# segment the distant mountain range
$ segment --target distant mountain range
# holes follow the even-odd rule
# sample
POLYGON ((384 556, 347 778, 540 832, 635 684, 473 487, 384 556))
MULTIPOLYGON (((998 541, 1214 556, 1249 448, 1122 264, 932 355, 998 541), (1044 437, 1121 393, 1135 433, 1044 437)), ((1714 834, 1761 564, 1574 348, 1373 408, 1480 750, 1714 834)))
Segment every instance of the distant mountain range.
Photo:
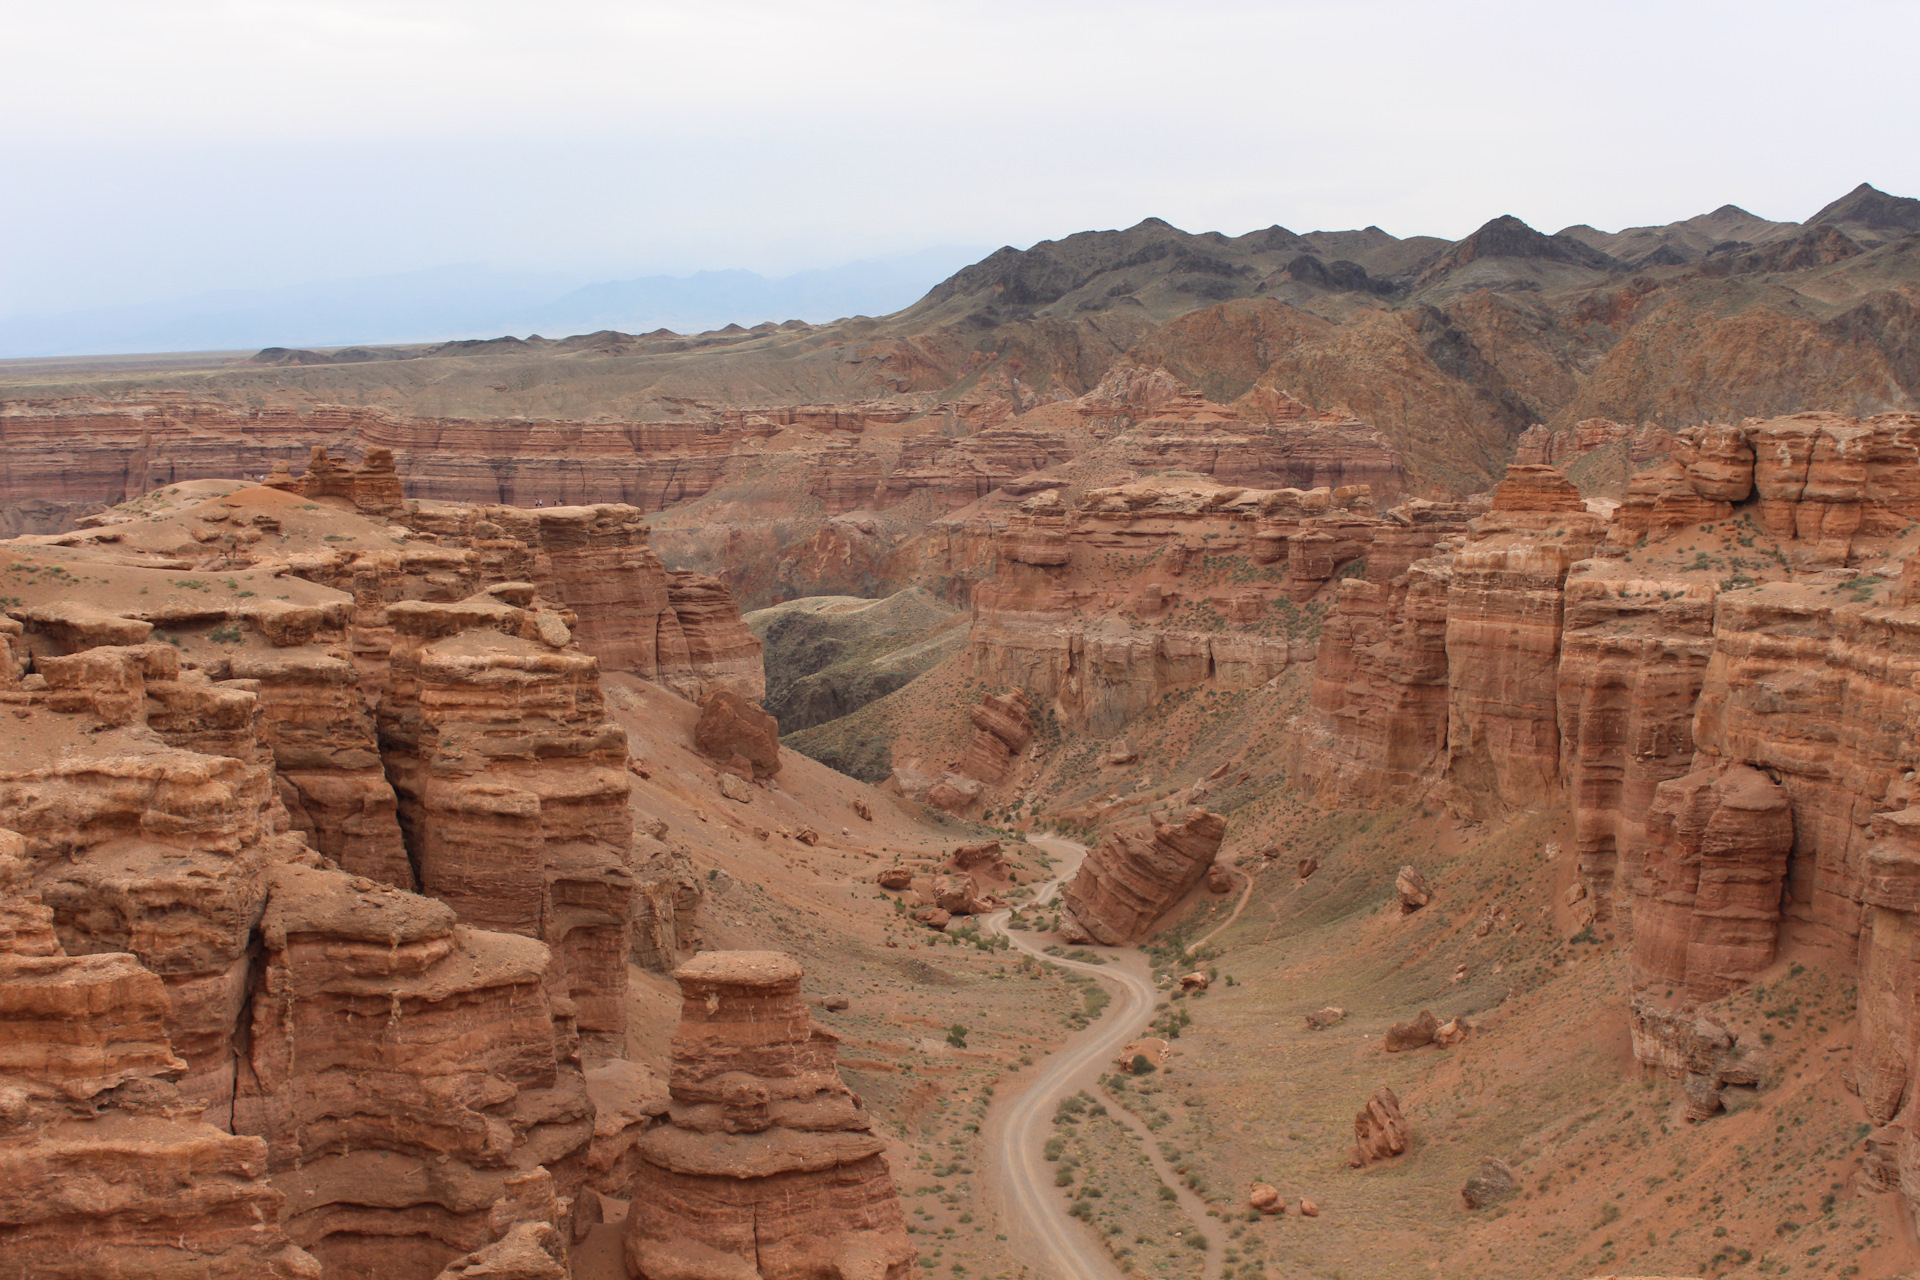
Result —
POLYGON ((1216 232, 1189 234, 1153 217, 1123 231, 1084 232, 1024 249, 1003 248, 938 285, 902 318, 919 320, 964 308, 1000 323, 1013 317, 1064 316, 1130 308, 1160 319, 1233 298, 1269 297, 1333 315, 1386 303, 1443 305, 1478 291, 1520 292, 1586 288, 1661 267, 1691 267, 1714 277, 1797 271, 1865 255, 1920 233, 1920 199, 1892 196, 1864 183, 1802 223, 1769 221, 1731 205, 1684 221, 1607 233, 1579 224, 1548 235, 1509 215, 1496 218, 1454 243, 1427 235, 1400 239, 1372 226, 1359 231, 1295 233, 1278 225, 1232 238, 1216 232))
POLYGON ((980 246, 946 246, 773 278, 740 269, 589 283, 558 273, 507 272, 476 265, 453 265, 400 274, 268 289, 225 291, 154 303, 0 318, 0 358, 92 354, 238 350, 277 347, 407 344, 513 333, 580 333, 603 329, 703 331, 738 322, 797 319, 812 322, 892 312, 909 305, 937 281, 985 252, 980 246))
POLYGON ((196 376, 201 392, 250 401, 286 394, 380 402, 426 414, 643 421, 677 418, 692 404, 813 403, 874 395, 981 406, 1004 400, 1007 415, 1086 392, 1115 370, 1156 368, 1226 404, 1267 387, 1376 426, 1435 491, 1471 493, 1496 477, 1531 423, 1565 427, 1589 418, 1673 426, 1823 408, 1859 415, 1920 406, 1920 204, 1863 184, 1800 223, 1766 220, 1731 205, 1674 223, 1606 232, 1581 224, 1548 233, 1499 215, 1460 240, 1394 236, 1378 228, 1300 234, 1279 225, 1237 236, 1181 230, 1159 219, 996 251, 954 273, 905 309, 864 321, 821 325, 763 320, 701 332, 604 328, 567 337, 506 336, 405 347, 275 350, 196 376), (310 365, 293 381, 271 366, 310 365))

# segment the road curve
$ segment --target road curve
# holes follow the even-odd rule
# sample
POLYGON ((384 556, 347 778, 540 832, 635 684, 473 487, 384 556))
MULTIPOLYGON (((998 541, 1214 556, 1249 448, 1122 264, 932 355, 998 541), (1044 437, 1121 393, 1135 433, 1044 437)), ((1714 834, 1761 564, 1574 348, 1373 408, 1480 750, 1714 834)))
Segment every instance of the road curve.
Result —
MULTIPOLYGON (((985 916, 983 923, 990 931, 1006 936, 1013 947, 1047 962, 1101 979, 1114 998, 1097 1023, 1049 1058, 1035 1081, 1012 1103, 989 1151, 1016 1227, 1023 1230, 1041 1252, 1029 1264, 1052 1280, 1116 1280, 1121 1275, 1104 1248, 1089 1240, 1080 1224, 1068 1214, 1053 1185, 1053 1167, 1043 1159, 1042 1149, 1051 1132, 1053 1112, 1061 1098, 1094 1084, 1123 1046, 1147 1028, 1159 993, 1148 976, 1139 971, 1138 952, 1094 948, 1121 961, 1122 965, 1094 965, 1048 956, 1030 941, 1008 929, 1008 911, 985 916)), ((1077 861, 1085 847, 1063 840, 1041 836, 1029 842, 1077 861)), ((1047 883, 1031 902, 1036 906, 1053 900, 1065 875, 1047 883)))

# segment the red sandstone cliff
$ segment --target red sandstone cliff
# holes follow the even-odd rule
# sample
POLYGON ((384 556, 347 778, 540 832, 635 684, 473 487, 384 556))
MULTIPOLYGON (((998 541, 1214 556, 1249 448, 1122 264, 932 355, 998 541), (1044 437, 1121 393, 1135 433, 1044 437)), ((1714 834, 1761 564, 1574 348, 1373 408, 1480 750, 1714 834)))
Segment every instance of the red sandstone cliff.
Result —
POLYGON ((552 609, 526 609, 484 592, 461 603, 400 602, 387 610, 395 632, 390 683, 378 711, 383 760, 399 798, 399 815, 422 891, 451 905, 464 923, 540 939, 553 949, 555 992, 573 1002, 586 1049, 602 1057, 620 1056, 625 1044, 626 926, 633 889, 624 732, 606 717, 595 659, 578 651, 566 626, 552 609))
POLYGON ((0 551, 18 591, 0 622, 0 696, 21 732, 0 759, 0 854, 0 1158, 14 1192, 0 1198, 0 1219, 32 1252, 35 1275, 280 1276, 420 1280, 532 1223, 563 1255, 591 1214, 595 1112, 579 1056, 603 1062, 626 1049, 625 979, 635 882, 623 735, 602 710, 596 661, 573 642, 568 611, 538 600, 533 583, 501 583, 468 599, 370 600, 305 581, 287 556, 252 563, 232 553, 279 537, 345 544, 310 553, 351 587, 443 597, 470 583, 500 547, 407 568, 363 522, 393 496, 378 467, 320 471, 340 492, 304 496, 270 488, 194 503, 164 518, 113 521, 40 557, 31 542, 0 551), (379 677, 362 681, 374 618, 394 646, 379 677), (180 563, 182 546, 217 547, 219 571, 180 563), (367 688, 383 689, 378 741, 367 688), (116 1186, 111 1198, 81 1193, 103 1176, 116 1186), (197 1170, 186 1192, 175 1190, 182 1161, 197 1170))
POLYGON ((1090 490, 1071 503, 1052 489, 1025 499, 998 539, 999 574, 976 588, 970 646, 974 673, 991 685, 1015 685, 1054 702, 1066 723, 1099 735, 1114 732, 1171 690, 1201 686, 1230 691, 1257 687, 1313 653, 1301 607, 1338 574, 1362 569, 1372 579, 1377 548, 1381 573, 1394 573, 1466 522, 1467 509, 1426 504, 1375 516, 1367 489, 1263 490, 1155 477, 1123 486, 1090 490))
POLYGON ((1862 420, 1811 414, 1676 432, 1669 458, 1634 478, 1611 520, 1594 517, 1550 468, 1517 465, 1461 541, 1386 585, 1347 583, 1322 633, 1312 712, 1297 769, 1328 801, 1393 803, 1431 792, 1472 817, 1565 803, 1571 808, 1583 910, 1632 935, 1636 1054, 1686 1080, 1690 1115, 1716 1111, 1720 1085, 1758 1078, 1735 1033, 1692 1012, 1742 988, 1771 963, 1784 932, 1796 922, 1854 941, 1863 971, 1857 1079, 1883 1134, 1871 1146, 1870 1175, 1920 1201, 1920 1159, 1903 1084, 1917 1041, 1911 986, 1906 822, 1920 740, 1912 682, 1920 667, 1920 600, 1906 586, 1920 506, 1920 417, 1897 414, 1862 420))

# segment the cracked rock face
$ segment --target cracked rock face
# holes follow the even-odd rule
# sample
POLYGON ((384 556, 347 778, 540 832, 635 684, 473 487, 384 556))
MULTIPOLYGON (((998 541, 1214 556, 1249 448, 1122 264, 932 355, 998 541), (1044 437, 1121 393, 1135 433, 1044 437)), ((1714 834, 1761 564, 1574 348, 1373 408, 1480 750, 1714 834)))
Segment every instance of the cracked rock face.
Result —
POLYGON ((675 971, 684 997, 681 1026, 673 1042, 668 1121, 645 1134, 629 1192, 632 1205, 624 1234, 628 1270, 644 1280, 903 1280, 915 1257, 892 1177, 863 1105, 838 1077, 836 1037, 812 1023, 800 991, 803 970, 789 955, 773 952, 706 952, 675 971))
POLYGON ((517 1220, 567 1223, 565 1200, 581 1196, 594 1114, 574 1051, 570 1025, 548 996, 550 951, 534 939, 461 927, 445 904, 330 870, 285 864, 271 869, 268 905, 260 929, 264 959, 234 1127, 264 1137, 276 1185, 287 1194, 286 1230, 337 1276, 431 1276, 453 1255, 482 1248, 517 1220))
POLYGON ((171 1006, 161 979, 130 953, 68 954, 56 931, 54 913, 31 883, 32 858, 21 834, 0 830, 0 1262, 10 1274, 66 1280, 125 1275, 170 1280, 312 1280, 321 1273, 315 1259, 289 1244, 277 1221, 283 1197, 266 1180, 266 1149, 258 1139, 225 1133, 200 1119, 205 1105, 184 1097, 170 1080, 189 1065, 172 1051, 165 1023, 171 1006))
MULTIPOLYGON (((448 600, 461 581, 398 583, 429 598, 380 601, 380 677, 364 680, 360 600, 295 576, 172 580, 167 570, 103 558, 98 602, 46 598, 71 586, 50 584, 0 617, 0 699, 17 731, 0 747, 0 1207, 0 1271, 67 1280, 141 1276, 172 1280, 429 1280, 458 1258, 462 1274, 564 1275, 567 1248, 599 1208, 586 1186, 623 1184, 640 1134, 667 1102, 620 1053, 634 876, 624 734, 605 716, 595 657, 580 651, 570 615, 518 580, 448 600), (603 1115, 579 1056, 595 1060, 603 1115)), ((195 522, 255 532, 270 519, 357 520, 266 488, 197 512, 195 522)), ((385 511, 391 487, 366 470, 322 471, 323 499, 385 511)), ((691 902, 673 880, 653 905, 669 948, 691 945, 691 902)), ((117 524, 133 560, 178 534, 159 521, 117 524)))
POLYGON ((1637 984, 1682 986, 1692 1000, 1713 1000, 1743 986, 1772 962, 1779 933, 1783 884, 1794 837, 1793 813, 1786 792, 1763 773, 1741 764, 1721 771, 1703 770, 1659 784, 1646 818, 1649 846, 1641 875, 1634 880, 1634 965, 1637 984))

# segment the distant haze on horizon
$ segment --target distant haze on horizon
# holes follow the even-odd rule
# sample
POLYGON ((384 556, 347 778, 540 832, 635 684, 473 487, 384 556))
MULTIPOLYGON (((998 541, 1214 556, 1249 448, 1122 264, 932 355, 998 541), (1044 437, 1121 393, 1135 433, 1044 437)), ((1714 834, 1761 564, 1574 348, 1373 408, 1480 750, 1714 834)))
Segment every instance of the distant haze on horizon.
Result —
MULTIPOLYGON (((1907 61, 1920 36, 1920 6, 1885 3, 1623 3, 1588 6, 1352 0, 1336 3, 976 3, 566 2, 539 7, 453 0, 75 0, 60 6, 0 0, 0 322, 112 309, 174 308, 211 293, 319 297, 343 283, 411 276, 441 288, 457 263, 549 299, 599 282, 737 268, 776 278, 858 262, 886 264, 872 298, 934 284, 957 247, 1019 245, 1157 216, 1190 231, 1364 227, 1457 238, 1504 212, 1549 232, 1580 221, 1608 229, 1680 219, 1732 202, 1768 218, 1800 220, 1864 180, 1901 195, 1920 194, 1907 61)), ((283 339, 263 314, 257 342, 380 341, 378 333, 283 339)))

